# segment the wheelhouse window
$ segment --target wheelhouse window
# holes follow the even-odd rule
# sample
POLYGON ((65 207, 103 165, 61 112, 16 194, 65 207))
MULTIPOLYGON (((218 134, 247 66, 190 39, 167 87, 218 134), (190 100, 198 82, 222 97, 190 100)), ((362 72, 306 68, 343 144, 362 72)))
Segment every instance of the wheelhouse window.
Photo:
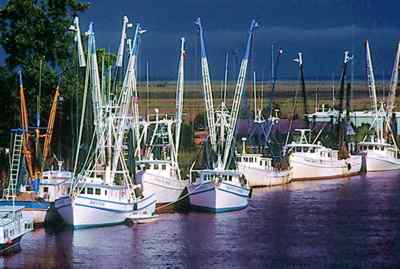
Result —
POLYGON ((43 187, 43 191, 44 193, 48 193, 48 187, 43 187))
POLYGON ((85 190, 87 189, 83 188, 82 188, 80 192, 81 194, 85 194, 85 190))
POLYGON ((88 186, 87 190, 87 194, 93 194, 93 188, 89 188, 88 186))
POLYGON ((96 188, 95 191, 96 196, 97 195, 101 195, 101 189, 100 188, 96 188))
POLYGON ((157 170, 159 169, 159 165, 158 164, 154 164, 154 169, 157 170))
POLYGON ((164 163, 161 167, 162 170, 166 170, 166 165, 164 163))

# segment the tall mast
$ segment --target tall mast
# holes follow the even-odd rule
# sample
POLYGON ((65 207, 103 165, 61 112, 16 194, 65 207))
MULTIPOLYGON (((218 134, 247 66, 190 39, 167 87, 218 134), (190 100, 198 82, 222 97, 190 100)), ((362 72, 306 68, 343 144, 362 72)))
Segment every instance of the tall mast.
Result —
POLYGON ((335 108, 336 103, 335 98, 335 91, 334 78, 334 74, 332 74, 331 84, 332 92, 332 110, 336 109, 335 108))
POLYGON ((53 97, 50 113, 49 118, 48 125, 45 137, 44 145, 43 150, 43 161, 47 161, 49 154, 49 149, 52 138, 56 113, 59 94, 59 87, 57 86, 56 90, 53 97))
MULTIPOLYGON (((124 80, 116 114, 116 116, 119 120, 117 126, 115 127, 116 131, 116 137, 115 141, 114 154, 112 162, 112 167, 110 179, 113 179, 117 170, 119 160, 121 159, 121 156, 123 144, 123 139, 125 135, 127 128, 128 123, 127 116, 130 110, 132 102, 132 98, 133 96, 134 108, 133 114, 134 122, 134 129, 138 134, 139 130, 138 119, 138 115, 136 85, 136 74, 137 76, 136 64, 138 52, 139 39, 139 35, 145 31, 141 29, 140 24, 136 24, 136 28, 133 43, 124 80)), ((135 141, 139 141, 138 139, 135 141)))
MULTIPOLYGON (((280 61, 280 56, 283 55, 283 50, 281 49, 279 49, 278 53, 275 60, 272 60, 273 64, 273 71, 271 71, 272 76, 271 80, 272 82, 272 86, 270 100, 268 108, 267 115, 268 118, 272 117, 272 112, 273 100, 275 96, 276 90, 277 74, 280 61)), ((275 54, 273 53, 272 53, 273 55, 275 54)))
MULTIPOLYGON (((84 87, 84 92, 83 96, 82 107, 80 123, 79 129, 78 140, 76 146, 76 151, 73 174, 76 175, 77 168, 79 155, 80 151, 83 128, 85 117, 86 106, 87 94, 89 82, 90 71, 90 67, 91 61, 88 61, 88 63, 86 66, 85 82, 84 87)), ((92 26, 92 22, 89 28, 89 32, 87 58, 89 59, 91 53, 92 47, 92 43, 91 45, 92 40, 90 37, 90 30, 92 26)), ((71 182, 72 186, 73 182, 71 182)))
POLYGON ((257 117, 257 99, 256 82, 256 73, 254 70, 253 75, 253 85, 254 101, 254 119, 258 118, 257 117))
POLYGON ((390 85, 390 90, 389 94, 387 98, 387 112, 388 118, 386 128, 388 128, 391 121, 393 111, 395 103, 396 93, 397 88, 398 84, 399 69, 400 57, 400 43, 399 41, 396 56, 392 72, 391 80, 390 85))
POLYGON ((26 103, 21 71, 19 71, 19 84, 20 106, 21 126, 23 130, 23 151, 26 162, 29 178, 32 179, 34 175, 31 149, 30 146, 30 141, 28 115, 26 103))
POLYGON ((178 80, 177 84, 176 101, 176 117, 175 144, 176 156, 179 151, 180 140, 180 136, 182 120, 183 101, 184 83, 184 71, 185 43, 185 39, 183 36, 181 39, 181 44, 180 59, 179 63, 178 80))
POLYGON ((146 64, 146 117, 148 116, 149 110, 149 100, 150 102, 149 97, 149 62, 147 59, 146 64))
POLYGON ((78 60, 79 66, 81 67, 85 67, 86 65, 86 63, 83 48, 82 44, 81 35, 79 24, 79 19, 80 18, 76 17, 74 19, 74 24, 70 26, 69 30, 73 31, 75 32, 75 36, 74 39, 77 44, 78 60))
POLYGON ((228 72, 228 68, 229 54, 230 53, 226 52, 225 63, 225 67, 224 84, 224 90, 223 99, 223 103, 226 104, 226 98, 227 88, 228 72))
POLYGON ((201 49, 201 65, 202 69, 203 91, 206 108, 207 119, 208 125, 208 130, 212 148, 216 153, 217 149, 216 128, 215 121, 215 117, 212 92, 208 64, 205 47, 203 34, 203 30, 200 17, 194 22, 199 28, 200 41, 201 49))
POLYGON ((124 46, 125 46, 126 34, 127 28, 133 27, 132 26, 132 25, 129 21, 127 16, 124 16, 123 19, 123 25, 121 34, 121 38, 116 61, 116 66, 118 67, 122 67, 123 63, 123 56, 125 51, 124 46))
POLYGON ((100 160, 103 165, 105 162, 105 149, 103 131, 104 127, 103 112, 103 100, 101 88, 98 68, 96 48, 94 31, 93 30, 93 24, 90 24, 88 33, 89 37, 89 45, 92 46, 91 52, 89 60, 91 69, 90 68, 90 73, 92 88, 92 97, 93 109, 94 123, 97 141, 100 148, 100 160))
POLYGON ((377 101, 376 88, 374 75, 372 62, 369 44, 368 40, 367 40, 365 45, 366 49, 366 56, 367 68, 368 86, 372 100, 372 106, 373 110, 376 114, 377 116, 378 108, 377 101))
POLYGON ((242 60, 237 82, 234 95, 230 117, 230 119, 225 147, 224 151, 222 167, 226 169, 227 168, 229 156, 231 151, 231 147, 233 139, 235 133, 236 125, 240 107, 240 104, 243 92, 246 76, 249 56, 250 54, 250 49, 255 28, 258 27, 258 23, 254 20, 252 20, 248 34, 247 43, 245 52, 244 56, 242 60))
POLYGON ((342 126, 342 120, 341 120, 343 108, 343 103, 345 88, 345 82, 347 71, 348 62, 352 60, 352 56, 349 56, 349 52, 345 50, 344 55, 343 68, 341 76, 340 89, 340 102, 338 114, 337 125, 337 132, 339 140, 339 149, 341 149, 344 141, 344 134, 342 126))
POLYGON ((300 51, 298 54, 298 58, 294 60, 294 61, 298 63, 300 75, 302 92, 303 101, 304 113, 306 115, 308 114, 307 103, 306 89, 305 85, 304 72, 304 67, 302 54, 300 51))

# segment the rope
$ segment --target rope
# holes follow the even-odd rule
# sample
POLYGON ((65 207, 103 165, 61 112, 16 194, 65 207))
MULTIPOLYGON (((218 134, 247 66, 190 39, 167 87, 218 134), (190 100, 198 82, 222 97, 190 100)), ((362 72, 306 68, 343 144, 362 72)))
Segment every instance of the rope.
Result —
POLYGON ((188 191, 188 193, 181 197, 179 197, 179 199, 173 202, 171 202, 167 204, 162 206, 156 207, 156 210, 160 210, 164 208, 168 207, 177 203, 194 193, 197 189, 203 185, 205 184, 203 183, 202 183, 194 189, 190 194, 188 191))

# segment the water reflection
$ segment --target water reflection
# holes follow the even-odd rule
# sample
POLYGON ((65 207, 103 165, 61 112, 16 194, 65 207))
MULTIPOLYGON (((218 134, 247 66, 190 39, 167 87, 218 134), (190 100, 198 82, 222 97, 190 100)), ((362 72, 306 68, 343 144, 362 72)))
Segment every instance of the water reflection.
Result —
POLYGON ((1 259, 0 267, 80 268, 84 267, 113 268, 141 267, 160 268, 208 268, 222 265, 226 268, 281 267, 291 266, 310 267, 395 267, 400 264, 399 254, 400 248, 400 173, 378 173, 346 179, 306 182, 297 182, 287 186, 259 189, 254 190, 248 209, 242 211, 219 214, 195 213, 177 214, 163 214, 155 223, 130 226, 118 226, 74 231, 66 229, 59 231, 41 229, 25 236, 22 241, 22 252, 1 259))

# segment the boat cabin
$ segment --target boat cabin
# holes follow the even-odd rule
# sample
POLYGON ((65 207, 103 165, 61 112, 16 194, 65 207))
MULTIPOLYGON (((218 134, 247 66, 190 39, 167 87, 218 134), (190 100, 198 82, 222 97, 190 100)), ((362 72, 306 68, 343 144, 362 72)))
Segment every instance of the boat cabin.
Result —
POLYGON ((172 161, 166 160, 141 160, 143 161, 138 161, 136 162, 137 166, 137 171, 147 171, 152 173, 156 173, 158 175, 167 177, 176 176, 177 167, 173 166, 172 161))
MULTIPOLYGON (((79 197, 83 197, 90 198, 98 200, 117 201, 115 202, 130 200, 131 196, 129 192, 125 186, 121 185, 122 186, 116 185, 109 185, 105 184, 101 178, 95 178, 85 177, 85 184, 79 184, 76 188, 79 193, 79 197)), ((140 193, 138 188, 134 188, 136 197, 140 197, 142 194, 140 193)))
POLYGON ((272 164, 272 160, 271 158, 263 157, 262 154, 239 154, 241 155, 237 155, 236 160, 237 164, 240 165, 248 167, 257 168, 268 170, 273 170, 272 164))
POLYGON ((243 177, 241 173, 235 170, 220 170, 216 169, 212 170, 210 169, 206 169, 204 170, 192 170, 190 174, 190 178, 189 178, 191 183, 201 184, 209 182, 226 182, 235 185, 246 185, 246 183, 244 183, 242 179, 243 177))
POLYGON ((387 143, 371 142, 362 142, 364 143, 359 143, 358 148, 359 151, 362 152, 367 152, 371 151, 375 153, 381 153, 396 158, 397 156, 397 152, 396 148, 392 145, 387 143))
POLYGON ((67 171, 56 171, 53 170, 49 171, 45 171, 40 182, 38 195, 46 201, 50 202, 54 202, 58 198, 68 193, 68 189, 71 183, 72 173, 67 171))
POLYGON ((23 212, 24 207, 20 206, 0 206, 0 245, 4 244, 8 244, 12 242, 26 233, 33 230, 33 219, 23 212))

